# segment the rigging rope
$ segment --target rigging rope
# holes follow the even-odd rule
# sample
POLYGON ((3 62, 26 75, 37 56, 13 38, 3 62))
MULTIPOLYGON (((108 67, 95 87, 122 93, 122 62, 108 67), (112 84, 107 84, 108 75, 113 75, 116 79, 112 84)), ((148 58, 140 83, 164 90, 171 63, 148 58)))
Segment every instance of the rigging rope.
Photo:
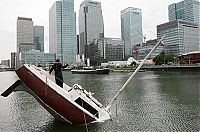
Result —
MULTIPOLYGON (((89 132, 88 129, 86 119, 84 111, 83 114, 85 123, 86 131, 89 132)), ((83 104, 83 100, 81 99, 82 106, 84 109, 83 104)))

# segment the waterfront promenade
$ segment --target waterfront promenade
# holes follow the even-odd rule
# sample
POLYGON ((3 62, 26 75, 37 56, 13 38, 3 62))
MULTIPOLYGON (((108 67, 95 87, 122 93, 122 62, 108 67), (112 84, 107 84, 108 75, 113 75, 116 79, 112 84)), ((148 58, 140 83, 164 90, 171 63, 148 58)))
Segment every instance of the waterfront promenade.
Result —
POLYGON ((0 72, 10 71, 14 71, 16 69, 12 68, 0 68, 0 72))
POLYGON ((200 65, 154 65, 148 66, 144 65, 141 69, 141 70, 156 71, 200 71, 200 65))
MULTIPOLYGON (((200 71, 200 65, 194 64, 192 65, 143 65, 140 69, 140 71, 200 71)), ((125 68, 111 68, 111 71, 116 72, 133 72, 135 69, 135 67, 127 67, 125 68)))

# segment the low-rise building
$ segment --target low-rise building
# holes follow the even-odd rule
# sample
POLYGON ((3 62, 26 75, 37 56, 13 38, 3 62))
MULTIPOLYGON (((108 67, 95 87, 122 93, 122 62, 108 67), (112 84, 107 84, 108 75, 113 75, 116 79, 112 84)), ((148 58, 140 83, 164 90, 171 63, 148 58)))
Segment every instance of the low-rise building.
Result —
MULTIPOLYGON (((138 60, 140 60, 144 59, 147 55, 152 49, 156 44, 157 43, 157 39, 152 40, 146 41, 146 43, 144 43, 140 46, 138 48, 138 57, 139 55, 138 59, 139 58, 138 60)), ((161 46, 158 46, 156 50, 152 53, 148 59, 151 59, 160 54, 163 50, 163 45, 159 45, 161 46)))
POLYGON ((38 50, 31 50, 29 51, 23 51, 20 53, 21 63, 22 64, 29 64, 38 65, 47 66, 53 63, 53 60, 54 62, 56 58, 56 54, 54 53, 47 53, 41 52, 38 50))
POLYGON ((10 60, 9 59, 7 60, 1 60, 1 65, 5 65, 3 66, 10 68, 10 60))

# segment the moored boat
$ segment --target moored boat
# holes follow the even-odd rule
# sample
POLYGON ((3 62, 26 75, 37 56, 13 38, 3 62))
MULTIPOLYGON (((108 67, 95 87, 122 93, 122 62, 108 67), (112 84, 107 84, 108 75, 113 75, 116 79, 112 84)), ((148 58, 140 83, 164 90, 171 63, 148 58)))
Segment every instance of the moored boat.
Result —
POLYGON ((75 69, 71 70, 72 74, 109 74, 110 70, 109 68, 100 68, 96 69, 88 68, 85 68, 81 69, 75 69))

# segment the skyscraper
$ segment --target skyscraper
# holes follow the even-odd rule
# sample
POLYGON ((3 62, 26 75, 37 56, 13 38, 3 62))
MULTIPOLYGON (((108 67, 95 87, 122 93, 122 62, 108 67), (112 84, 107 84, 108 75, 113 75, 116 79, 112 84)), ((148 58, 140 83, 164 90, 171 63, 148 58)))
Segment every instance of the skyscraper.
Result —
POLYGON ((11 68, 15 69, 16 67, 16 52, 11 52, 11 68))
POLYGON ((127 8, 121 11, 121 36, 123 41, 124 39, 125 45, 125 59, 133 55, 133 49, 135 45, 141 44, 143 43, 143 39, 142 22, 142 14, 141 9, 130 7, 127 8))
POLYGON ((50 53, 56 53, 56 58, 60 59, 62 63, 71 63, 75 62, 77 52, 77 48, 76 27, 76 15, 74 11, 74 0, 64 0, 60 1, 56 1, 50 9, 49 14, 49 49, 50 53))
MULTIPOLYGON (((170 23, 172 21, 179 20, 183 20, 186 22, 192 23, 196 26, 186 27, 183 24, 184 30, 184 34, 187 34, 188 37, 183 37, 184 39, 180 41, 183 43, 184 43, 184 49, 185 47, 184 51, 181 46, 180 49, 180 53, 185 52, 191 51, 200 50, 200 4, 199 0, 184 0, 178 3, 174 3, 168 6, 168 13, 170 23), (191 40, 187 42, 191 42, 186 44, 188 45, 185 45, 185 39, 186 39, 190 38, 191 38, 191 40), (195 30, 195 32, 193 31, 185 30, 186 28, 192 30, 195 30), (198 24, 199 25, 196 25, 194 24, 198 24)), ((182 38, 181 36, 180 38, 182 38)))
POLYGON ((29 43, 29 44, 32 43, 32 44, 34 43, 33 36, 34 36, 33 31, 33 23, 32 18, 30 18, 18 17, 17 22, 17 51, 16 56, 17 64, 16 62, 17 69, 20 65, 19 59, 20 49, 20 44, 29 43))
POLYGON ((104 36, 104 25, 102 11, 101 6, 101 2, 94 1, 90 0, 86 0, 81 3, 79 13, 79 28, 80 44, 79 48, 80 54, 85 54, 86 59, 87 58, 89 57, 87 52, 89 51, 87 49, 89 44, 93 42, 94 39, 97 39, 103 36, 104 36))
POLYGON ((44 52, 44 26, 34 26, 34 42, 36 45, 36 50, 41 50, 39 51, 44 52))
POLYGON ((168 6, 168 11, 169 21, 173 21, 179 19, 200 24, 200 4, 199 0, 184 0, 178 3, 174 3, 168 6))

